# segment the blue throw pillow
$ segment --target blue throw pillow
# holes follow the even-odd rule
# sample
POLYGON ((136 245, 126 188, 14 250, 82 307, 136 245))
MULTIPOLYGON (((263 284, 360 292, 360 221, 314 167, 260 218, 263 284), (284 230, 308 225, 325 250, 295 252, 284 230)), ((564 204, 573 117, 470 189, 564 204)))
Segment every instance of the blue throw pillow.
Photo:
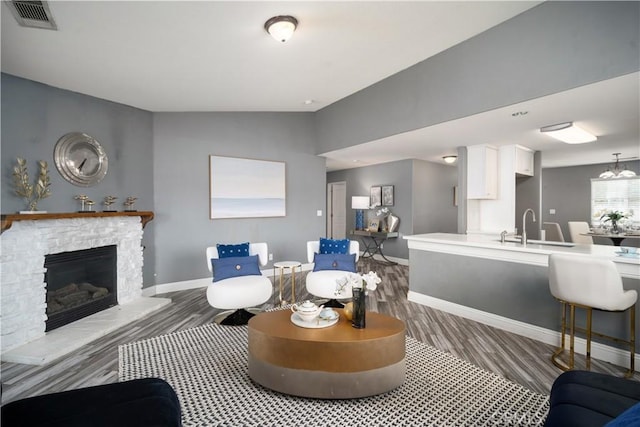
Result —
POLYGON ((213 282, 217 282, 226 279, 234 277, 253 275, 261 275, 258 262, 258 255, 246 256, 211 259, 213 270, 213 282))
POLYGON ((320 238, 320 254, 348 254, 349 252, 350 241, 347 239, 338 240, 332 239, 320 238))
POLYGON ((625 411, 617 417, 605 425, 605 427, 619 427, 628 426, 628 427, 640 425, 640 403, 639 403, 632 406, 625 411))
POLYGON ((355 258, 355 254, 320 254, 316 253, 314 256, 314 267, 313 271, 334 270, 338 270, 352 272, 356 272, 355 258))
POLYGON ((220 258, 249 256, 249 244, 247 241, 246 243, 236 244, 218 244, 216 245, 218 252, 219 259, 220 258))

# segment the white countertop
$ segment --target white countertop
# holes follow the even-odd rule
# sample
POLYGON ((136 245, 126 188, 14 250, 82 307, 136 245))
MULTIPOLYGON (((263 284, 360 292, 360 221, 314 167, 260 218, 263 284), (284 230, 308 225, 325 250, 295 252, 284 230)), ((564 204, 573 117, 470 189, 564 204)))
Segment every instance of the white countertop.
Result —
POLYGON ((494 236, 479 234, 467 234, 430 233, 424 234, 404 236, 408 243, 409 249, 413 249, 498 260, 544 266, 548 266, 548 255, 554 253, 561 253, 610 259, 615 262, 621 274, 625 277, 640 279, 640 257, 631 257, 621 256, 616 253, 620 251, 620 247, 604 245, 576 245, 572 247, 554 246, 542 244, 528 243, 525 247, 521 243, 509 242, 501 243, 498 235, 494 236))

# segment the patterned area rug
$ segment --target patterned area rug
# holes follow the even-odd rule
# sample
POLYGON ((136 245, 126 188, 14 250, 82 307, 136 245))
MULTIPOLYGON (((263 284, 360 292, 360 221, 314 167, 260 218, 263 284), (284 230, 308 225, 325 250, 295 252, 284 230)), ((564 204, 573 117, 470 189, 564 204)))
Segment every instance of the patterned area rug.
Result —
POLYGON ((494 374, 409 337, 406 338, 407 377, 404 385, 383 395, 351 400, 318 400, 284 395, 254 384, 247 374, 247 326, 229 327, 212 324, 119 346, 119 375, 121 381, 146 377, 161 377, 173 386, 180 400, 184 426, 468 426, 542 426, 548 410, 548 396, 535 393, 494 374))

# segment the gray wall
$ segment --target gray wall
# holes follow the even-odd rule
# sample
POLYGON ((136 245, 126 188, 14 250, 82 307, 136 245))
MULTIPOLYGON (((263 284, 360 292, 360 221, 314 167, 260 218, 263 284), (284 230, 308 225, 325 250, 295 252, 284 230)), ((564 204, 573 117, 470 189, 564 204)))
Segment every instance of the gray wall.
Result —
MULTIPOLYGON (((568 221, 584 221, 591 223, 591 214, 590 210, 591 190, 590 180, 599 176, 607 167, 611 166, 612 162, 603 164, 555 168, 543 168, 542 173, 542 217, 544 221, 559 223, 566 241, 571 241, 568 226, 568 221), (552 216, 549 212, 550 209, 555 209, 556 213, 552 216)), ((623 162, 628 168, 640 175, 640 160, 623 162)), ((640 246, 638 240, 627 239, 622 243, 626 246, 640 246)), ((612 245, 610 239, 594 239, 594 243, 612 245)))
POLYGON ((535 213, 537 222, 532 224, 530 214, 527 217, 527 236, 531 239, 539 239, 542 225, 541 214, 542 197, 541 193, 542 189, 542 179, 541 156, 540 152, 534 153, 534 176, 530 177, 516 177, 516 201, 515 224, 518 229, 519 235, 522 231, 522 217, 525 210, 529 208, 533 209, 535 213))
POLYGON ((316 210, 325 210, 326 175, 324 159, 315 155, 313 114, 309 113, 154 113, 55 88, 2 73, 2 213, 8 213, 24 209, 22 201, 12 193, 11 174, 16 155, 28 159, 30 174, 37 173, 36 160, 48 160, 50 167, 52 196, 42 201, 38 208, 52 212, 68 212, 77 210, 76 194, 85 194, 97 202, 107 195, 118 195, 118 209, 123 210, 121 203, 127 195, 137 196, 136 209, 154 211, 155 219, 146 225, 143 243, 145 247, 144 286, 201 278, 209 276, 204 254, 205 247, 220 242, 267 241, 275 260, 304 260, 306 256, 305 242, 324 234, 324 217, 316 217, 316 210), (223 220, 209 220, 208 200, 209 196, 208 158, 210 154, 282 161, 286 162, 287 184, 287 216, 282 218, 223 220), (109 156, 109 172, 103 181, 91 188, 77 187, 65 181, 58 173, 53 163, 53 150, 56 142, 62 135, 73 131, 84 131, 99 140, 109 156))
POLYGON ((457 167, 417 160, 413 160, 412 214, 413 222, 412 234, 432 233, 436 232, 457 233, 457 214, 458 208, 454 205, 453 190, 457 183, 457 167))
MULTIPOLYGON (((370 187, 380 185, 394 185, 394 206, 389 209, 400 218, 399 239, 390 239, 384 243, 383 251, 385 255, 404 259, 408 259, 409 254, 407 244, 401 236, 419 233, 436 232, 456 232, 457 211, 452 202, 452 191, 457 179, 457 168, 419 160, 405 160, 377 165, 327 173, 327 183, 345 181, 347 190, 347 232, 355 226, 355 211, 350 208, 351 196, 364 196, 370 194, 370 187)), ((368 212, 369 217, 375 217, 375 209, 368 212)))
MULTIPOLYGON (((394 205, 388 209, 400 218, 399 230, 400 238, 390 239, 384 243, 383 254, 408 260, 408 250, 406 241, 400 237, 405 234, 412 234, 411 215, 412 173, 412 160, 400 161, 327 173, 327 183, 346 181, 347 209, 347 237, 354 238, 348 235, 349 230, 355 228, 355 210, 351 209, 351 196, 368 196, 370 192, 370 187, 382 185, 394 185, 394 205)), ((370 218, 375 218, 375 210, 365 211, 365 222, 370 218)))
MULTIPOLYGON (((79 209, 79 204, 73 197, 83 193, 96 203, 95 210, 103 210, 101 202, 107 194, 117 196, 117 210, 124 210, 122 203, 127 196, 139 197, 134 207, 140 210, 154 210, 153 164, 154 154, 152 127, 152 114, 146 111, 45 85, 2 73, 1 78, 1 111, 2 117, 1 142, 2 162, 1 213, 11 213, 26 209, 24 201, 13 193, 12 170, 18 156, 27 159, 29 175, 33 181, 39 170, 37 160, 46 160, 49 165, 52 195, 38 203, 38 209, 53 212, 71 212, 79 209), (94 137, 101 143, 109 157, 109 168, 106 176, 99 184, 88 188, 76 186, 64 180, 55 167, 53 153, 56 141, 68 132, 84 132, 94 137)), ((154 220, 145 227, 143 243, 145 249, 144 282, 151 283, 153 279, 154 263, 154 220)))
POLYGON ((544 3, 477 36, 318 111, 318 154, 451 120, 638 71, 640 66, 638 21, 640 2, 554 2, 544 3))
POLYGON ((325 210, 326 176, 324 159, 314 155, 314 126, 312 113, 155 113, 154 118, 154 162, 156 250, 156 283, 165 283, 207 277, 209 273, 204 253, 206 247, 220 243, 232 243, 244 241, 266 241, 275 260, 306 260, 306 240, 314 240, 325 233, 325 217, 316 217, 316 210, 325 210), (286 162, 287 216, 279 218, 220 219, 214 220, 209 219, 209 155, 242 157, 286 162))

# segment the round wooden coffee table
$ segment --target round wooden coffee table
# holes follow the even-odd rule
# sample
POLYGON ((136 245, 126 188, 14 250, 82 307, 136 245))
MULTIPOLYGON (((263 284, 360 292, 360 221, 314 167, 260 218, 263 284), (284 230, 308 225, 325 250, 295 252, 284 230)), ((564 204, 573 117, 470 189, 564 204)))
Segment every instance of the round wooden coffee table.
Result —
POLYGON ((380 394, 394 389, 403 384, 406 376, 405 353, 405 325, 401 320, 374 312, 366 312, 366 329, 353 328, 341 309, 336 309, 340 315, 339 323, 326 328, 313 329, 298 327, 291 322, 291 310, 283 310, 261 313, 251 318, 248 324, 248 372, 251 379, 260 385, 279 392, 305 397, 335 399, 356 398, 380 394))

